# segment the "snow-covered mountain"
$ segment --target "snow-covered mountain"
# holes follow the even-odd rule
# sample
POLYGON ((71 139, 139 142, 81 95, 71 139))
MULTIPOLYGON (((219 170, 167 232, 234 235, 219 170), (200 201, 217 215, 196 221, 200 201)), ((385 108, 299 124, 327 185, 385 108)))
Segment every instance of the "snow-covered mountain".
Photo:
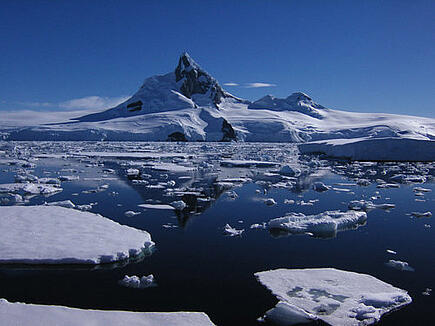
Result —
MULTIPOLYGON (((224 90, 214 78, 197 64, 186 52, 180 56, 177 65, 173 72, 148 78, 134 95, 124 102, 115 107, 101 112, 80 116, 70 116, 65 121, 65 113, 56 121, 51 113, 41 113, 35 125, 23 123, 26 119, 14 123, 13 117, 5 117, 0 124, 0 132, 4 139, 17 140, 149 140, 228 141, 232 140, 247 141, 299 142, 343 138, 362 138, 403 137, 426 140, 435 140, 435 119, 389 114, 357 113, 328 109, 316 103, 307 95, 300 92, 294 93, 285 98, 278 98, 268 95, 254 102, 241 99, 224 90)), ((20 119, 20 115, 15 115, 15 122, 20 119)))

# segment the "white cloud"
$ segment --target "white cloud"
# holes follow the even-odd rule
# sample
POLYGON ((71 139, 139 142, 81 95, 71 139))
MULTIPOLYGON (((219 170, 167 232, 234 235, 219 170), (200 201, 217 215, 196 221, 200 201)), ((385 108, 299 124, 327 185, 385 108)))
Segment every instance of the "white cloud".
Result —
POLYGON ((128 96, 110 97, 90 96, 85 97, 73 99, 65 101, 59 102, 31 102, 21 103, 21 104, 33 107, 50 108, 60 108, 70 110, 91 110, 108 109, 113 107, 123 102, 129 98, 128 96))
POLYGON ((239 86, 239 84, 237 83, 231 82, 229 82, 227 83, 222 84, 225 86, 239 86))
POLYGON ((255 82, 253 83, 246 83, 245 86, 247 88, 254 88, 269 87, 273 87, 278 86, 275 84, 259 82, 255 82))
POLYGON ((86 97, 74 99, 59 103, 59 107, 69 109, 101 109, 110 108, 115 106, 123 102, 129 98, 124 96, 120 97, 108 97, 90 96, 86 97))

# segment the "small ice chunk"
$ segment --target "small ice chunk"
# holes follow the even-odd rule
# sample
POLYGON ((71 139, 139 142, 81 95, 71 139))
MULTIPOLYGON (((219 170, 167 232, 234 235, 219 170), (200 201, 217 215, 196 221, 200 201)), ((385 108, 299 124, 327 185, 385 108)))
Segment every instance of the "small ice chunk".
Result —
POLYGON ((79 180, 79 176, 74 176, 66 175, 62 175, 64 176, 60 176, 57 178, 61 181, 75 181, 79 180))
POLYGON ((330 187, 325 185, 324 183, 320 182, 314 182, 313 185, 313 189, 318 192, 324 192, 330 189, 330 187))
POLYGON ((264 222, 261 224, 256 223, 251 225, 250 228, 251 229, 265 229, 267 228, 267 224, 264 222))
POLYGON ((432 289, 430 288, 426 288, 425 291, 422 292, 422 295, 428 296, 431 295, 432 289))
POLYGON ((226 224, 224 228, 224 233, 229 236, 233 237, 234 236, 240 236, 244 231, 244 229, 236 229, 232 227, 228 224, 226 224))
POLYGON ((187 207, 187 205, 184 201, 180 200, 178 201, 173 201, 171 204, 172 207, 176 210, 182 211, 183 210, 187 207))
POLYGON ((432 213, 429 211, 425 212, 412 212, 411 215, 415 217, 420 218, 424 217, 429 218, 432 216, 432 213))
POLYGON ((284 204, 295 204, 295 201, 290 199, 285 199, 284 202, 284 204))
POLYGON ((412 191, 421 193, 424 192, 430 192, 433 190, 426 188, 420 187, 416 187, 412 189, 414 190, 412 191))
POLYGON ((132 276, 125 275, 123 279, 120 282, 120 284, 126 287, 137 288, 146 288, 156 286, 156 284, 154 281, 154 277, 151 273, 150 275, 146 276, 139 277, 134 275, 132 276))
POLYGON ((126 172, 128 177, 135 177, 139 176, 140 172, 138 169, 132 168, 128 168, 126 172))
POLYGON ((294 168, 289 165, 285 165, 281 167, 279 171, 280 174, 288 176, 298 176, 301 174, 301 170, 297 168, 294 168))
POLYGON ((387 248, 386 252, 391 254, 396 255, 397 253, 398 252, 388 249, 387 248))
POLYGON ((389 260, 386 264, 387 266, 392 267, 399 270, 404 271, 414 271, 414 267, 413 269, 407 262, 395 260, 389 260))
POLYGON ((59 201, 47 203, 45 203, 45 205, 52 206, 58 206, 68 208, 76 208, 76 206, 72 201, 68 200, 63 200, 65 201, 59 201))
POLYGON ((137 212, 129 210, 130 211, 127 211, 123 214, 127 217, 133 217, 133 216, 141 214, 141 212, 137 212))
POLYGON ((302 213, 290 213, 283 217, 273 219, 269 221, 268 226, 270 230, 278 230, 287 232, 293 234, 303 234, 309 232, 320 237, 334 237, 338 231, 353 229, 357 228, 361 225, 365 224, 367 217, 367 213, 350 210, 346 212, 334 211, 328 211, 315 215, 306 215, 302 213))
POLYGON ((265 200, 265 204, 269 206, 271 206, 276 205, 276 201, 272 198, 269 198, 265 200))

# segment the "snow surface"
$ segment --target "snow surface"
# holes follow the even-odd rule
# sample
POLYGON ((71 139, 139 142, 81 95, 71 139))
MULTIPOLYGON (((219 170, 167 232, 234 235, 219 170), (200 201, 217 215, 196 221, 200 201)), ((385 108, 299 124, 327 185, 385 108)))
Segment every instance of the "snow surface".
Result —
POLYGON ((154 245, 149 234, 145 231, 139 230, 119 224, 100 215, 57 206, 22 206, 0 207, 0 227, 2 234, 0 241, 0 263, 51 264, 90 264, 109 263, 134 257, 142 254, 144 250, 150 249, 154 245))
MULTIPOLYGON (((352 326, 372 324, 380 320, 381 316, 386 313, 397 309, 412 302, 412 298, 404 290, 397 288, 374 277, 369 275, 329 268, 320 268, 318 269, 280 269, 255 273, 256 278, 282 301, 294 308, 290 309, 290 317, 294 317, 294 312, 300 309, 304 312, 303 317, 308 318, 311 314, 331 325, 352 326)), ((284 318, 288 315, 282 309, 282 305, 278 304, 277 306, 284 318)))
POLYGON ((0 299, 0 313, 2 325, 23 325, 42 326, 53 325, 72 326, 81 325, 104 326, 117 326, 121 325, 138 326, 197 326, 214 325, 205 313, 195 312, 139 312, 117 311, 88 310, 58 306, 42 305, 19 303, 11 303, 4 299, 0 299))

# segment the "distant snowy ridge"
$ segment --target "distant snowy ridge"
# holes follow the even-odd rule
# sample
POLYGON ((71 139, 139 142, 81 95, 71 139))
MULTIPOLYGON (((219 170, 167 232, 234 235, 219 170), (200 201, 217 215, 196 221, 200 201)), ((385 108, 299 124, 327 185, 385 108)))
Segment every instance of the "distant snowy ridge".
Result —
POLYGON ((153 141, 246 141, 273 142, 306 142, 330 139, 375 138, 408 138, 426 140, 435 140, 435 119, 391 114, 346 112, 325 108, 304 93, 296 92, 285 98, 278 98, 268 95, 254 102, 241 99, 224 90, 216 80, 196 63, 187 53, 183 52, 174 71, 167 74, 154 76, 146 79, 138 91, 126 101, 113 108, 100 112, 80 116, 61 114, 57 120, 53 118, 53 112, 43 112, 38 118, 27 119, 28 112, 21 116, 16 113, 3 113, 0 122, 0 137, 6 140, 112 140, 153 141))

